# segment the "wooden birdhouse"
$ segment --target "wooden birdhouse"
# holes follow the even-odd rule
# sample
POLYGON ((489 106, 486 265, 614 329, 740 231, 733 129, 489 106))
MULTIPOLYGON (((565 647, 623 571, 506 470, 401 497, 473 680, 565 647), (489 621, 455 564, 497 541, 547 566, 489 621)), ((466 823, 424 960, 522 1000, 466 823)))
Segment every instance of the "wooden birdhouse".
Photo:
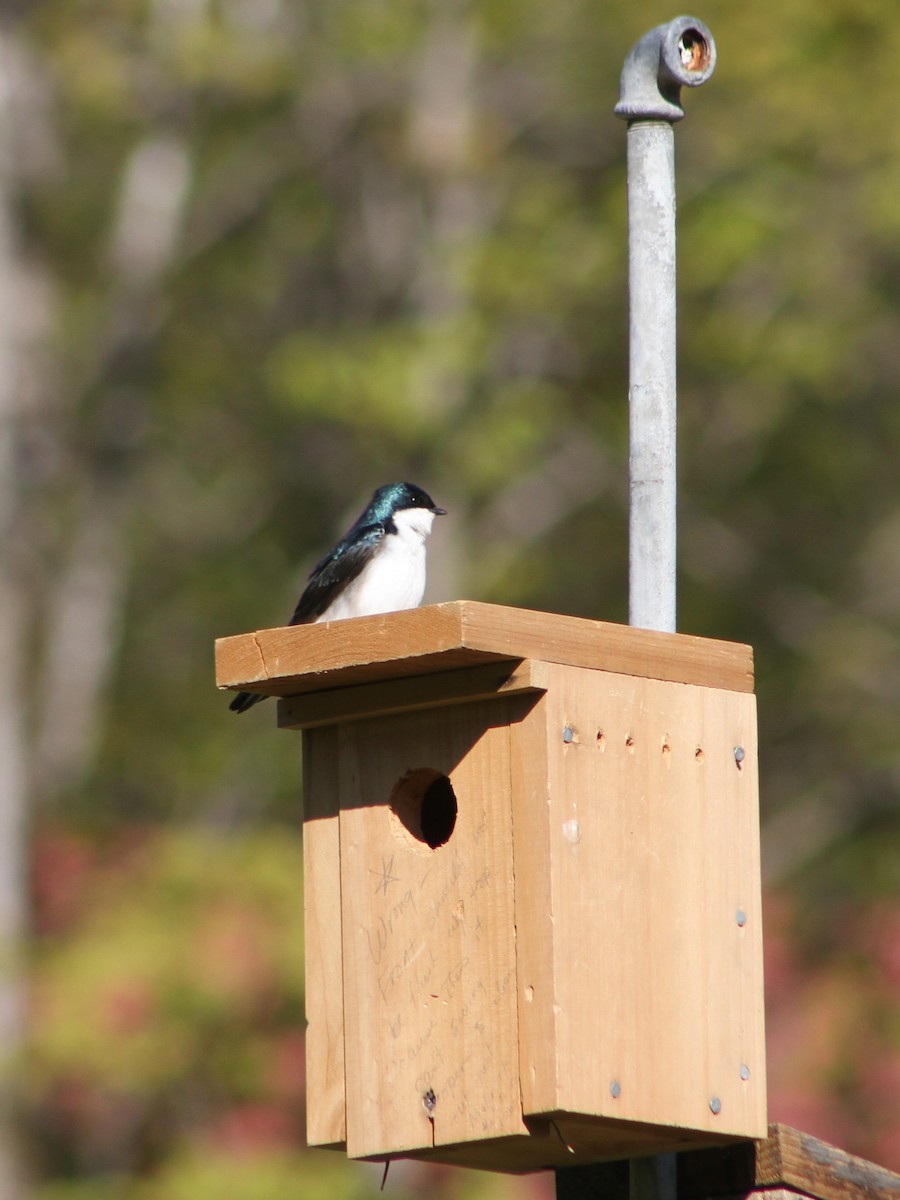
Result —
POLYGON ((751 651, 745 646, 469 602, 458 602, 356 620, 272 630, 222 639, 217 644, 218 683, 279 696, 279 725, 303 732, 309 1142, 365 1159, 414 1158, 520 1172, 766 1136, 756 720, 751 651))

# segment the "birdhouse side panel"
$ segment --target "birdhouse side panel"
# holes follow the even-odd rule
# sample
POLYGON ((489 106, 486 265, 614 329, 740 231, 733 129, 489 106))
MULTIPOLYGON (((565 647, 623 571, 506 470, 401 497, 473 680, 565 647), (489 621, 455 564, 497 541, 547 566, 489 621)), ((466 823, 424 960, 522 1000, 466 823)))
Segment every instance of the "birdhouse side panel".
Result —
MULTIPOLYGON (((546 829, 552 969, 520 981, 520 1006, 544 1013, 552 999, 554 1056, 540 1043, 524 1046, 525 1113, 562 1111, 739 1136, 762 1136, 766 1129, 755 702, 751 694, 566 667, 555 668, 543 706, 547 769, 546 829)), ((535 962, 548 958, 546 945, 532 955, 535 962)))
MULTIPOLYGON (((511 728, 511 803, 514 846, 517 989, 519 1014, 520 1078, 524 1114, 537 1114, 553 1111, 558 1091, 557 1001, 555 971, 555 915, 552 896, 550 762, 553 738, 546 724, 551 710, 545 694, 511 728)), ((541 664, 555 682, 554 666, 541 664)))
POLYGON ((523 1133, 518 1068, 512 856, 509 808, 510 751, 509 700, 455 706, 340 725, 338 753, 348 1154, 357 1158, 427 1150, 442 1145, 523 1133))
POLYGON ((307 1140, 311 1146, 342 1147, 345 1141, 344 1045, 343 996, 341 950, 341 902, 338 791, 337 727, 331 727, 303 734, 304 873, 306 1009, 307 1140))

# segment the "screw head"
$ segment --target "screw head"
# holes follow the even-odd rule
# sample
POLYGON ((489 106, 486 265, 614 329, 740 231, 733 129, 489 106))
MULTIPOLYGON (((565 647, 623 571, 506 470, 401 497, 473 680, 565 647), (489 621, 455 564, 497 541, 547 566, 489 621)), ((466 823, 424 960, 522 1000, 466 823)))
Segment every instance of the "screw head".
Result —
POLYGON ((736 922, 739 927, 744 927, 747 921, 745 910, 738 908, 735 915, 736 922))
POLYGON ((733 753, 735 761, 739 769, 745 758, 746 754, 745 750, 743 746, 738 745, 734 747, 733 753))
POLYGON ((740 1078, 744 1081, 748 1080, 750 1076, 750 1070, 748 1064, 742 1064, 740 1068, 740 1078))
POLYGON ((563 739, 564 743, 569 744, 573 742, 574 738, 574 729, 568 724, 564 726, 563 733, 563 739))
POLYGON ((618 1080, 613 1080, 610 1085, 610 1093, 613 1099, 618 1099, 621 1093, 621 1086, 618 1080))
POLYGON ((718 1115, 720 1113, 722 1105, 719 1096, 712 1096, 709 1102, 710 1109, 714 1115, 718 1115))

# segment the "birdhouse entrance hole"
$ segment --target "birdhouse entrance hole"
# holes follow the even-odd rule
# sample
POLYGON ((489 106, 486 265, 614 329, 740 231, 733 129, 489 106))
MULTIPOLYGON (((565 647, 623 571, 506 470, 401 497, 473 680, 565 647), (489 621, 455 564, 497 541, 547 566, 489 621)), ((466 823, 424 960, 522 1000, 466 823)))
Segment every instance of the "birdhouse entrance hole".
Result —
POLYGON ((407 772, 395 785, 390 796, 390 807, 394 832, 407 844, 421 851, 435 850, 448 842, 455 828, 458 810, 457 800, 450 779, 445 775, 431 768, 418 768, 407 772))

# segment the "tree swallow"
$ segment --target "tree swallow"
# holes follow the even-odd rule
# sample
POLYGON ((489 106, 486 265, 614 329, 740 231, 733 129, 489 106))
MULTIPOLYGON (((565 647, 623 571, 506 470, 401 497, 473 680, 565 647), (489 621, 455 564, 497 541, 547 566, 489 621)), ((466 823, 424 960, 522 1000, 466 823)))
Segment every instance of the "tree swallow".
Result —
MULTIPOLYGON (((375 491, 367 507, 340 541, 314 568, 289 623, 293 625, 344 619, 417 607, 423 598, 426 576, 426 541, 436 515, 445 515, 446 510, 437 506, 423 489, 407 481, 382 486, 375 491)), ((239 692, 229 705, 232 711, 243 712, 265 697, 251 692, 239 692)))

